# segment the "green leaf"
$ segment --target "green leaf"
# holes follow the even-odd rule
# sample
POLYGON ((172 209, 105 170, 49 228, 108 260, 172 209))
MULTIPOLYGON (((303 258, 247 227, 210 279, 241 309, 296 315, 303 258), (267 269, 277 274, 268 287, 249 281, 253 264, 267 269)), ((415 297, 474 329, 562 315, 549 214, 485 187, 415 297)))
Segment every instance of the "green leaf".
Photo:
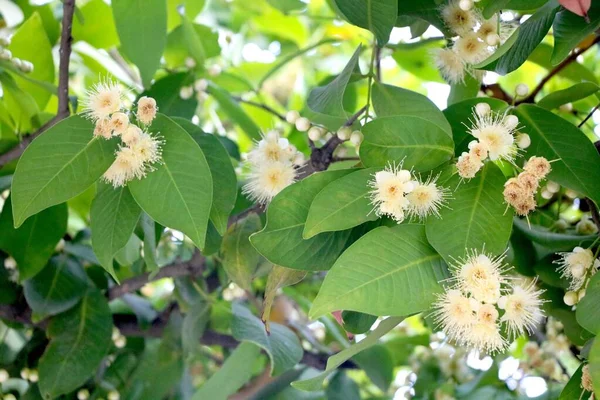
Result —
POLYGON ((403 167, 407 169, 413 168, 416 172, 428 171, 451 159, 454 154, 454 144, 448 133, 431 121, 416 116, 397 116, 391 117, 378 118, 364 125, 362 129, 364 137, 360 150, 360 159, 366 167, 383 167, 391 163, 403 163, 403 167))
POLYGON ((588 361, 589 367, 589 371, 591 375, 594 391, 596 393, 600 392, 600 340, 594 340, 589 356, 588 361))
POLYGON ((253 235, 250 239, 253 246, 266 258, 274 264, 289 268, 312 271, 329 269, 343 250, 350 236, 350 231, 323 233, 307 240, 302 239, 304 227, 312 201, 321 190, 330 183, 348 174, 354 170, 339 170, 316 173, 286 188, 273 199, 267 210, 267 222, 263 230, 253 235))
POLYGON ((327 275, 312 306, 309 315, 314 318, 336 310, 352 310, 377 315, 409 315, 427 309, 435 299, 436 294, 442 291, 439 281, 446 277, 446 269, 442 258, 427 242, 424 225, 401 224, 392 228, 384 227, 376 228, 362 237, 346 250, 338 259, 327 275))
POLYGON ((591 245, 597 237, 597 235, 579 235, 575 234, 551 232, 545 227, 534 225, 529 226, 527 222, 523 220, 515 218, 514 221, 514 225, 515 229, 521 232, 526 237, 532 241, 545 247, 557 251, 569 251, 578 246, 586 247, 591 245))
POLYGON ((355 171, 328 184, 316 195, 310 206, 304 227, 303 234, 303 239, 310 239, 321 233, 340 231, 352 228, 368 221, 373 221, 379 218, 373 211, 369 193, 372 189, 369 184, 377 170, 372 168, 355 171))
POLYGON ((452 129, 445 116, 437 107, 434 103, 425 96, 418 93, 395 86, 383 84, 377 82, 373 85, 372 92, 372 99, 373 107, 378 117, 388 117, 404 115, 418 117, 429 120, 451 136, 452 134, 452 129))
POLYGON ((255 317, 249 309, 239 303, 234 303, 232 307, 233 317, 231 328, 233 336, 238 340, 251 342, 264 349, 270 357, 271 363, 271 375, 278 375, 299 363, 303 355, 303 349, 296 335, 288 328, 282 325, 274 323, 270 324, 270 333, 267 333, 265 327, 259 318, 255 317))
POLYGON ((446 187, 457 188, 453 193, 447 207, 440 209, 440 218, 429 218, 426 222, 427 237, 432 245, 444 258, 449 263, 456 259, 463 258, 469 249, 482 250, 492 254, 501 254, 506 250, 512 227, 512 209, 507 210, 503 197, 503 191, 505 179, 499 168, 492 163, 487 163, 475 178, 461 183, 461 179, 457 174, 446 183, 446 187))
POLYGON ((209 167, 201 149, 186 131, 169 118, 159 113, 150 128, 152 132, 159 133, 165 142, 162 149, 162 163, 156 165, 156 169, 141 180, 134 180, 129 183, 129 188, 136 201, 147 214, 160 224, 181 231, 188 236, 197 247, 203 248, 205 240, 212 200, 212 180, 209 167))
POLYGON ((99 291, 88 291, 82 299, 78 306, 53 318, 48 327, 47 332, 50 342, 38 364, 40 390, 44 397, 50 399, 73 391, 83 385, 94 373, 107 353, 111 345, 112 323, 111 313, 106 299, 99 291))
POLYGON ((538 106, 551 110, 567 103, 576 101, 587 97, 597 92, 600 88, 598 85, 592 82, 582 82, 565 89, 553 92, 538 101, 538 106))
POLYGON ((166 1, 162 0, 114 0, 112 4, 113 14, 121 45, 120 50, 138 67, 144 86, 149 87, 155 72, 159 67, 162 54, 166 45, 167 33, 167 10, 166 1))
MULTIPOLYGON (((570 80, 574 82, 589 81, 597 84, 598 80, 592 71, 582 64, 575 62, 569 64, 558 72, 557 72, 556 76, 562 77, 570 80)), ((531 54, 528 60, 550 71, 553 67, 550 61, 553 47, 546 43, 541 43, 531 54)))
MULTIPOLYGON (((318 116, 334 117, 333 120, 340 126, 344 124, 348 117, 343 104, 344 93, 353 73, 358 66, 359 57, 361 52, 361 46, 359 46, 342 71, 338 76, 326 85, 312 89, 307 99, 307 108, 318 116)), ((311 120, 316 119, 312 116, 311 120)))
POLYGON ((160 224, 155 223, 146 213, 142 213, 141 217, 138 224, 139 228, 141 228, 141 232, 143 237, 144 249, 143 256, 147 270, 154 272, 158 270, 159 266, 157 260, 157 246, 161 236, 161 234, 164 229, 160 224))
POLYGON ((600 174, 600 158, 592 142, 587 138, 583 132, 562 118, 544 109, 534 105, 524 104, 517 107, 516 114, 520 120, 522 127, 521 131, 527 133, 531 137, 532 145, 527 149, 526 158, 535 155, 544 157, 552 161, 552 172, 548 175, 549 179, 578 192, 600 203, 600 180, 596 179, 600 174))
POLYGON ((355 381, 348 377, 344 370, 339 370, 330 380, 326 389, 326 396, 327 400, 361 400, 360 393, 358 384, 355 381))
POLYGON ((430 342, 430 335, 427 333, 408 336, 404 334, 393 337, 385 341, 385 345, 390 351, 394 359, 395 366, 410 365, 410 357, 414 349, 418 346, 429 346, 430 342))
POLYGON ((45 82, 54 83, 55 71, 52 53, 52 45, 47 36, 40 14, 36 12, 18 28, 12 37, 10 46, 8 47, 14 57, 26 60, 34 64, 34 70, 27 74, 28 80, 15 75, 15 80, 18 86, 33 97, 40 109, 44 108, 50 99, 51 93, 46 89, 35 83, 30 81, 32 79, 45 82), (35 42, 35 46, 30 45, 35 42))
POLYGON ((182 99, 179 94, 182 87, 192 84, 192 77, 187 73, 174 73, 157 80, 149 89, 141 95, 154 98, 161 113, 173 117, 181 117, 187 119, 192 119, 198 104, 195 95, 188 99, 182 99))
POLYGON ((141 245, 142 241, 134 234, 132 234, 129 239, 126 243, 124 247, 119 250, 114 256, 117 263, 123 266, 132 266, 136 261, 140 259, 140 253, 141 245))
POLYGON ((232 225, 225 234, 221 247, 222 261, 223 267, 230 279, 240 287, 246 290, 251 290, 251 283, 257 268, 260 258, 260 256, 252 245, 249 240, 250 235, 260 230, 262 225, 259 217, 255 214, 251 214, 242 220, 232 225))
POLYGON ((581 386, 582 371, 584 364, 581 364, 577 370, 573 374, 570 378, 568 382, 564 387, 560 394, 558 400, 578 400, 583 398, 583 390, 581 386))
POLYGON ((551 59, 552 65, 557 65, 566 58, 571 50, 573 49, 589 35, 594 33, 600 26, 600 3, 596 2, 591 2, 591 6, 587 13, 587 18, 582 17, 568 10, 564 9, 557 13, 553 25, 554 47, 551 59))
POLYGON ((52 258, 41 272, 34 277, 24 282, 24 293, 28 304, 34 312, 40 319, 50 315, 55 315, 71 308, 82 298, 88 286, 86 273, 80 265, 72 259, 65 255, 52 258))
POLYGON ((440 2, 435 0, 422 0, 418 1, 398 1, 398 16, 418 17, 428 22, 443 32, 447 36, 451 36, 450 32, 441 17, 440 10, 440 2))
POLYGON ((370 333, 362 340, 332 356, 328 359, 325 371, 315 377, 301 381, 296 381, 291 384, 294 388, 306 391, 316 391, 321 389, 324 381, 335 369, 347 360, 364 350, 376 344, 379 339, 394 328, 404 320, 404 317, 389 317, 380 323, 377 328, 370 333))
POLYGON ((353 311, 343 311, 342 314, 343 326, 346 331, 355 334, 362 334, 369 331, 372 326, 377 319, 377 316, 372 315, 353 311))
POLYGON ((200 128, 189 121, 177 118, 173 120, 187 131, 198 144, 204 153, 211 172, 213 184, 213 199, 210 218, 220 235, 224 235, 227 229, 228 219, 235 204, 237 196, 237 181, 235 172, 231 161, 227 151, 215 135, 204 133, 200 128))
POLYGON ((74 18, 72 30, 72 34, 74 41, 84 40, 91 45, 98 49, 109 49, 119 44, 119 38, 110 6, 102 0, 92 0, 80 7, 79 10, 81 18, 74 18))
POLYGON ((207 89, 208 93, 213 96, 223 110, 246 134, 249 138, 257 141, 261 139, 261 134, 260 129, 256 124, 235 101, 228 92, 211 82, 207 89))
POLYGON ((356 362, 360 368, 364 370, 367 375, 375 385, 384 392, 387 392, 394 377, 394 362, 391 354, 387 347, 381 344, 375 344, 375 345, 355 355, 352 360, 356 362))
POLYGON ((582 327, 590 332, 600 332, 600 309, 598 305, 600 301, 600 275, 596 274, 591 279, 586 289, 586 294, 577 305, 576 314, 577 321, 582 327))
POLYGON ((552 25, 555 16, 559 8, 558 4, 556 0, 551 0, 538 10, 517 29, 511 36, 504 45, 497 50, 496 54, 479 64, 474 66, 475 68, 493 71, 501 75, 505 75, 515 70, 521 66, 546 35, 552 25), (501 54, 499 58, 496 55, 501 54))
POLYGON ((379 46, 383 46, 388 42, 390 34, 395 24, 398 12, 398 0, 334 0, 339 10, 348 21, 354 25, 370 30, 375 36, 379 46))
POLYGON ((196 391, 190 400, 203 400, 207 399, 216 400, 226 400, 228 396, 234 393, 248 381, 252 376, 253 372, 252 368, 250 368, 260 354, 260 348, 251 342, 246 342, 239 345, 231 355, 226 360, 220 369, 203 385, 196 391))
POLYGON ((181 333, 183 349, 185 354, 194 354, 200 344, 200 340, 210 320, 210 316, 211 304, 203 299, 200 299, 193 303, 191 307, 184 316, 181 333))
POLYGON ((444 114, 452 128, 452 134, 455 146, 455 156, 460 156, 463 152, 468 151, 468 143, 476 139, 468 132, 469 122, 473 117, 473 108, 479 103, 487 103, 493 111, 499 112, 509 106, 505 101, 492 98, 483 97, 465 100, 451 105, 443 111, 444 114))
POLYGON ((284 13, 288 13, 292 11, 303 9, 307 5, 299 0, 266 0, 269 4, 284 13))
POLYGON ((107 140, 93 136, 93 127, 90 121, 76 115, 61 121, 35 139, 27 148, 19 160, 12 183, 13 212, 15 227, 19 227, 29 217, 51 206, 62 203, 81 193, 98 180, 114 161, 114 153, 117 147, 117 139, 107 140))
POLYGON ((12 213, 11 200, 11 195, 6 201, 0 215, 0 248, 12 256, 17 263, 20 279, 25 280, 33 277, 40 272, 54 252, 56 245, 66 232, 67 226, 68 210, 66 204, 60 204, 42 211, 26 221, 23 225, 15 230, 12 213))
POLYGON ((568 280, 561 276, 561 273, 557 270, 557 266, 554 262, 557 258, 555 254, 552 254, 547 256, 536 262, 533 268, 540 280, 548 285, 555 287, 561 288, 566 290, 569 286, 568 280))
POLYGON ((127 187, 114 188, 110 185, 105 183, 99 183, 97 193, 92 203, 90 214, 90 227, 92 231, 92 248, 101 265, 108 272, 117 279, 113 268, 113 259, 116 253, 126 245, 130 238, 141 215, 141 210, 127 187))
POLYGON ((508 6, 511 0, 496 0, 494 1, 490 1, 484 8, 482 12, 483 16, 485 19, 489 19, 493 17, 496 13, 504 9, 510 9, 508 6))
POLYGON ((480 89, 480 81, 469 74, 466 74, 464 82, 456 84, 451 84, 451 88, 447 103, 451 106, 457 103, 476 97, 480 89))
POLYGON ((219 55, 221 50, 218 43, 218 33, 214 32, 211 28, 204 25, 197 24, 193 24, 188 21, 187 24, 179 26, 169 33, 167 40, 164 57, 168 66, 174 68, 185 65, 185 61, 192 53, 190 47, 192 41, 197 48, 196 53, 199 53, 198 64, 202 65, 205 59, 211 58, 219 55))
POLYGON ((277 293, 281 288, 295 284, 301 281, 307 275, 306 271, 295 270, 283 267, 274 264, 273 267, 269 273, 265 290, 263 306, 263 310, 261 318, 265 325, 265 329, 269 332, 270 322, 270 315, 272 304, 277 293))

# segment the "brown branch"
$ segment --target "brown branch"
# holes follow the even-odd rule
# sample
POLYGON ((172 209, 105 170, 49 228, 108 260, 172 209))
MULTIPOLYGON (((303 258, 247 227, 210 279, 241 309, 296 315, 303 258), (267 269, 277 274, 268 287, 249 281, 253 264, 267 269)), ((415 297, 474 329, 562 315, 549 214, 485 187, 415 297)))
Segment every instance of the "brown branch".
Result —
POLYGON ((538 93, 542 90, 546 83, 552 79, 556 75, 573 62, 582 54, 592 47, 596 44, 600 42, 600 36, 596 36, 594 40, 590 43, 573 52, 564 60, 550 71, 539 83, 532 91, 528 96, 521 100, 515 104, 528 103, 533 103, 538 93))
POLYGON ((26 137, 16 146, 4 154, 0 155, 0 168, 17 159, 21 156, 25 149, 35 138, 61 120, 67 117, 70 113, 68 91, 69 93, 69 63, 72 47, 72 38, 71 34, 72 30, 73 17, 75 8, 75 0, 64 0, 61 37, 60 41, 59 58, 59 82, 57 94, 58 98, 58 107, 56 116, 40 127, 37 131, 26 137))
POLYGON ((495 83, 496 84, 481 84, 480 89, 490 97, 499 99, 504 101, 512 105, 513 99, 499 84, 495 83))
POLYGON ((582 128, 582 127, 593 115, 600 107, 600 103, 594 107, 591 111, 584 119, 579 125, 578 123, 578 128, 582 128))
POLYGON ((255 205, 237 214, 231 216, 228 221, 228 226, 230 226, 238 222, 243 219, 247 216, 253 213, 255 213, 260 214, 264 212, 266 208, 265 205, 259 204, 255 204, 255 205))
POLYGON ((247 104, 264 110, 272 114, 281 120, 285 122, 286 122, 286 117, 271 107, 265 104, 252 101, 243 99, 242 97, 236 96, 232 96, 233 99, 241 103, 247 104))

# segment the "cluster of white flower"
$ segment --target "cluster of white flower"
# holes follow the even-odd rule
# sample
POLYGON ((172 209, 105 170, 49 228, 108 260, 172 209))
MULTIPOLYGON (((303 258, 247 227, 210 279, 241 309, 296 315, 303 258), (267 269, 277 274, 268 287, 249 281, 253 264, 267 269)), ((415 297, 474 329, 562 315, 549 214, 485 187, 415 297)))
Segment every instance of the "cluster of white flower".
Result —
POLYGON ((135 178, 140 179, 146 176, 147 172, 152 170, 152 165, 161 160, 161 149, 162 141, 140 127, 147 128, 155 118, 158 109, 155 100, 150 97, 141 97, 137 102, 137 111, 135 115, 138 124, 131 122, 129 115, 124 104, 125 94, 118 84, 109 80, 98 83, 90 90, 84 102, 84 114, 95 123, 94 135, 107 139, 116 136, 120 137, 122 144, 116 154, 116 159, 105 173, 103 179, 116 187, 124 186, 128 182, 135 178))
POLYGON ((514 208, 517 214, 521 216, 526 216, 537 207, 535 195, 539 187, 540 181, 544 179, 551 170, 551 166, 549 161, 542 157, 533 156, 525 163, 523 171, 515 178, 509 179, 505 184, 503 193, 505 201, 514 208))
POLYGON ((182 99, 186 100, 191 98, 195 93, 197 101, 201 103, 205 101, 207 96, 206 92, 209 84, 206 79, 197 79, 193 84, 189 86, 185 86, 181 88, 179 94, 182 99))
POLYGON ((539 347, 538 343, 531 341, 525 344, 523 351, 526 358, 519 363, 519 368, 525 373, 530 373, 535 372, 551 379, 558 381, 564 381, 567 376, 563 373, 556 357, 551 353, 539 347))
POLYGON ((540 297, 542 290, 536 290, 536 281, 524 282, 509 279, 503 274, 509 269, 503 262, 504 255, 495 258, 473 250, 465 259, 452 266, 452 270, 454 277, 450 279, 452 283, 436 302, 434 316, 449 339, 461 345, 487 353, 503 351, 508 346, 508 341, 501 333, 505 328, 509 337, 513 338, 533 329, 543 315, 540 307, 544 301, 540 297))
POLYGON ((506 115, 493 112, 488 103, 478 103, 473 110, 474 121, 469 129, 469 133, 476 139, 469 143, 469 152, 465 152, 458 158, 457 167, 459 175, 463 178, 468 179, 473 178, 476 174, 483 166, 483 162, 488 158, 493 161, 500 160, 504 160, 512 163, 518 153, 518 148, 527 148, 530 144, 530 139, 528 135, 524 134, 517 134, 519 119, 513 115, 506 115))
MULTIPOLYGON (((80 400, 85 400, 89 399, 90 395, 90 393, 88 389, 82 388, 84 389, 80 389, 77 393, 77 399, 80 400)), ((120 396, 119 392, 115 390, 112 390, 107 393, 107 400, 119 400, 120 396)), ((104 400, 100 397, 96 397, 96 400, 104 400)))
POLYGON ((464 82, 466 72, 477 78, 481 75, 471 67, 483 61, 493 53, 497 46, 506 40, 512 30, 511 26, 499 20, 497 14, 487 20, 473 6, 473 0, 450 0, 448 4, 444 5, 441 10, 442 17, 446 25, 455 36, 453 46, 437 50, 434 55, 434 60, 437 67, 446 81, 453 84, 464 82))
POLYGON ((412 218, 423 219, 432 214, 439 216, 439 210, 444 204, 449 195, 449 189, 436 185, 436 178, 429 177, 426 181, 417 180, 410 171, 402 169, 400 165, 389 165, 383 170, 376 173, 373 180, 369 182, 372 189, 370 194, 375 213, 379 216, 386 215, 400 223, 407 217, 412 218))
MULTIPOLYGON (((285 115, 287 123, 295 125, 296 129, 301 132, 307 132, 309 139, 315 142, 323 138, 327 140, 333 136, 332 132, 328 133, 326 128, 321 126, 313 125, 309 118, 301 117, 298 111, 292 110, 285 115)), ((341 126, 335 134, 342 141, 349 141, 355 146, 359 146, 363 139, 363 133, 359 130, 353 130, 347 126, 341 126)))
POLYGON ((304 154, 298 151, 295 146, 289 143, 288 139, 281 137, 278 131, 272 130, 267 133, 255 146, 247 155, 246 163, 250 171, 248 180, 243 189, 243 193, 247 195, 253 201, 260 204, 265 204, 269 202, 282 190, 293 183, 296 177, 296 167, 304 164, 304 154))
POLYGON ((561 273, 561 277, 566 278, 570 284, 567 292, 564 297, 565 304, 572 306, 578 303, 585 295, 587 286, 591 277, 595 274, 600 266, 600 261, 596 258, 591 249, 585 249, 581 247, 575 247, 572 252, 567 252, 559 253, 560 259, 554 262, 560 266, 556 270, 561 273))
POLYGON ((26 367, 21 370, 20 373, 21 378, 30 382, 34 383, 38 382, 39 378, 39 376, 38 371, 34 369, 30 369, 26 367))
MULTIPOLYGON (((591 392, 591 396, 589 398, 590 400, 594 400, 594 388, 592 378, 592 376, 589 370, 589 364, 586 364, 582 369, 582 373, 581 382, 580 386, 584 391, 591 392)), ((583 394, 582 392, 581 398, 583 398, 583 394)))
POLYGON ((10 38, 6 37, 2 37, 0 40, 0 60, 10 61, 14 67, 24 73, 31 73, 34 69, 34 65, 29 61, 18 58, 13 56, 11 51, 7 48, 11 42, 10 38))

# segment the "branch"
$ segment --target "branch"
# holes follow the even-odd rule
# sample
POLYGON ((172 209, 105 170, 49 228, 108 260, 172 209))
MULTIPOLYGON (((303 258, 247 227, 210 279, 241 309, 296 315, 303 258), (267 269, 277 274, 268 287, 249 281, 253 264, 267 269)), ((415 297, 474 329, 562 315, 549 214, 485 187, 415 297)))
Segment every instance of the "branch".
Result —
POLYGON ((57 94, 58 98, 58 107, 56 116, 40 127, 37 131, 26 137, 16 146, 4 154, 0 155, 0 168, 17 159, 21 156, 25 149, 35 138, 61 120, 65 118, 70 114, 68 93, 69 91, 69 62, 71 53, 72 37, 71 35, 73 18, 75 7, 75 0, 64 0, 61 37, 60 41, 59 60, 59 82, 57 94))
POLYGON ((513 99, 499 84, 495 83, 496 84, 481 84, 480 89, 491 97, 499 99, 504 101, 512 105, 513 99))
POLYGON ((271 107, 265 104, 252 101, 243 99, 242 97, 236 96, 232 96, 233 99, 241 103, 247 104, 264 110, 272 114, 281 120, 285 122, 286 122, 286 117, 282 114, 281 114, 271 107))
POLYGON ((600 36, 596 36, 592 42, 577 50, 572 52, 568 57, 550 71, 539 83, 532 91, 527 97, 521 100, 516 103, 517 105, 523 103, 533 103, 536 96, 542 90, 546 83, 552 79, 556 75, 573 62, 582 54, 592 47, 596 44, 600 42, 600 36))
POLYGON ((591 111, 584 119, 579 125, 578 123, 578 128, 582 128, 583 126, 593 115, 600 107, 600 103, 594 107, 591 111))

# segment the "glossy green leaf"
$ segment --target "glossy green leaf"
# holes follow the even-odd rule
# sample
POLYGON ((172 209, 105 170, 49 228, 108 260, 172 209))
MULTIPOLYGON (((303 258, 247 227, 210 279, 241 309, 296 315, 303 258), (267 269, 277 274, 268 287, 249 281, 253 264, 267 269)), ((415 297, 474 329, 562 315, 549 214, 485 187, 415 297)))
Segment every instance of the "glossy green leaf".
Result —
POLYGON ((191 119, 195 112, 198 103, 194 95, 188 99, 182 99, 179 93, 181 88, 187 85, 193 85, 192 77, 187 73, 174 73, 158 80, 151 86, 149 90, 145 91, 142 95, 154 98, 161 113, 171 117, 181 117, 187 119, 191 119))
POLYGON ((529 56, 546 35, 552 25, 555 16, 559 8, 557 0, 551 0, 538 10, 515 31, 507 41, 507 45, 498 50, 499 54, 503 54, 499 58, 495 55, 475 66, 475 68, 493 71, 501 75, 505 75, 517 69, 526 61, 529 56))
POLYGON ((201 66, 205 59, 211 58, 219 55, 221 50, 218 43, 218 34, 208 27, 204 25, 188 23, 189 24, 179 26, 169 33, 164 55, 167 65, 171 67, 179 67, 185 65, 185 60, 191 55, 190 40, 198 50, 194 52, 199 53, 197 61, 201 66))
POLYGON ((119 38, 110 6, 102 0, 92 0, 80 7, 80 18, 74 18, 72 30, 72 34, 74 41, 84 41, 99 49, 109 49, 119 44, 119 38))
POLYGON ((600 309, 598 305, 600 301, 600 275, 596 274, 590 280, 587 287, 585 296, 577 303, 576 314, 577 322, 585 329, 591 332, 600 332, 600 309))
POLYGON ((523 127, 521 131, 527 133, 531 137, 532 145, 527 149, 526 158, 534 155, 544 157, 552 162, 552 172, 548 175, 549 179, 591 198, 600 204, 600 180, 595 178, 600 175, 600 157, 591 141, 587 138, 583 132, 562 118, 538 106, 526 104, 522 104, 517 108, 516 113, 523 127))
POLYGON ((248 381, 252 376, 253 372, 251 368, 252 364, 260 354, 260 348, 251 342, 246 342, 239 345, 226 360, 219 370, 205 383, 195 393, 191 399, 194 400, 203 400, 207 399, 216 400, 226 400, 228 396, 234 393, 248 381))
POLYGON ((369 183, 372 179, 377 169, 372 168, 355 171, 328 184, 316 195, 310 206, 304 227, 303 234, 303 239, 310 239, 323 232, 330 232, 341 231, 352 228, 368 221, 375 221, 378 217, 373 210, 369 193, 372 189, 369 183))
POLYGON ((211 209, 210 218, 220 235, 224 235, 227 229, 229 216, 235 204, 237 196, 237 181, 235 172, 227 151, 215 135, 205 133, 197 126, 186 120, 178 118, 173 119, 188 132, 198 144, 204 153, 211 172, 213 184, 213 200, 211 209))
POLYGON ((594 391, 596 393, 600 392, 600 340, 595 340, 591 348, 590 353, 588 359, 589 371, 591 375, 594 391))
POLYGON ((114 153, 117 147, 117 139, 107 140, 93 136, 93 125, 83 117, 75 115, 58 123, 38 137, 29 145, 19 160, 13 179, 12 188, 13 213, 15 226, 19 227, 27 218, 51 206, 62 203, 83 192, 101 177, 114 160, 114 153))
POLYGON ((34 277, 24 282, 24 292, 27 302, 36 315, 41 318, 51 315, 55 315, 67 310, 75 305, 83 296, 88 285, 86 273, 80 265, 72 259, 65 255, 61 255, 51 259, 42 271, 34 277))
POLYGON ((359 386, 355 381, 348 377, 344 370, 338 370, 330 380, 327 386, 326 391, 327 400, 361 400, 359 386))
POLYGON ((534 264, 533 268, 538 277, 540 281, 548 285, 555 287, 561 288, 567 290, 569 286, 569 281, 560 275, 562 274, 557 270, 557 265, 555 262, 558 258, 556 254, 552 254, 543 258, 534 264))
POLYGON ((484 18, 489 19, 493 17, 496 13, 504 9, 509 9, 509 7, 508 6, 511 0, 496 0, 494 1, 490 1, 484 8, 482 12, 484 18))
POLYGON ((550 232, 547 228, 535 225, 530 225, 524 220, 518 219, 514 219, 514 227, 526 237, 532 241, 545 247, 557 251, 569 251, 578 246, 586 247, 591 245, 597 237, 597 235, 580 235, 573 233, 566 233, 550 232))
POLYGON ((138 68, 145 87, 149 87, 155 72, 159 66, 167 38, 167 10, 166 1, 162 0, 114 0, 112 4, 113 14, 121 45, 120 49, 138 68))
POLYGON ((454 144, 448 133, 432 122, 419 117, 409 116, 390 117, 378 118, 364 125, 362 129, 364 137, 360 150, 360 159, 366 167, 383 167, 391 163, 402 163, 404 168, 420 172, 428 171, 451 159, 454 153, 454 144))
POLYGON ((577 370, 573 374, 561 392, 558 400, 578 400, 583 398, 583 390, 581 386, 582 369, 585 364, 581 364, 577 370))
POLYGON ((199 299, 191 305, 183 320, 181 333, 183 349, 186 354, 193 354, 200 344, 200 340, 210 320, 210 316, 211 304, 203 299, 199 299))
POLYGON ((270 333, 267 333, 265 326, 260 319, 253 315, 251 311, 240 303, 234 303, 232 308, 233 314, 232 326, 231 327, 233 335, 237 340, 251 342, 264 349, 271 359, 271 375, 278 375, 299 363, 302 358, 304 352, 299 340, 295 333, 288 328, 282 325, 274 323, 270 324, 270 333))
POLYGON ((559 107, 559 106, 585 98, 597 92, 600 88, 598 85, 592 82, 584 82, 573 85, 569 88, 553 92, 538 101, 537 105, 549 110, 559 107))
POLYGON ((394 328, 404 320, 404 317, 389 317, 378 325, 378 327, 370 333, 362 340, 332 356, 328 359, 325 371, 314 377, 305 380, 292 382, 292 387, 306 391, 316 391, 321 389, 324 381, 339 366, 347 360, 364 350, 376 344, 379 339, 394 328))
POLYGON ((362 334, 369 331, 372 326, 377 319, 377 316, 372 315, 359 312, 351 311, 343 311, 342 314, 343 326, 346 331, 355 334, 362 334))
POLYGON ((268 3, 279 10, 285 13, 288 13, 292 11, 299 10, 307 6, 300 0, 267 0, 268 3))
POLYGON ((143 238, 144 247, 143 256, 147 270, 153 272, 159 269, 157 258, 157 245, 164 227, 157 223, 150 217, 146 213, 142 213, 141 217, 138 224, 138 236, 140 227, 143 238))
POLYGON ((0 216, 0 248, 13 257, 17 263, 20 279, 25 280, 33 277, 42 270, 53 253, 56 245, 66 232, 67 226, 68 210, 66 204, 60 204, 49 208, 40 212, 28 220, 18 228, 14 228, 11 203, 12 196, 6 200, 0 216))
POLYGON ((416 17, 420 18, 428 22, 440 30, 449 37, 450 33, 446 25, 441 18, 440 7, 440 2, 435 0, 422 0, 418 1, 398 1, 398 16, 416 17))
POLYGON ((428 244, 423 225, 400 224, 392 228, 384 227, 376 228, 359 239, 342 254, 328 273, 310 310, 310 317, 314 318, 335 310, 352 310, 377 315, 409 315, 427 309, 435 299, 436 294, 443 290, 438 282, 446 277, 446 268, 441 256, 428 244))
POLYGON ((127 187, 113 188, 111 184, 99 183, 97 194, 93 201, 90 213, 90 225, 92 232, 92 248, 101 265, 114 277, 113 260, 115 254, 127 244, 141 215, 141 210, 127 187))
POLYGON ((267 259, 274 264, 289 268, 312 271, 329 269, 343 250, 350 235, 350 231, 323 233, 307 240, 302 239, 304 227, 312 201, 321 190, 330 183, 348 174, 354 170, 340 170, 316 173, 286 188, 273 199, 267 210, 267 222, 263 230, 253 235, 250 239, 253 246, 267 259))
POLYGON ((379 45, 382 46, 388 42, 390 34, 395 24, 398 13, 398 0, 335 0, 337 6, 340 11, 347 20, 354 25, 370 30, 375 36, 379 45))
POLYGON ((600 26, 600 3, 596 2, 591 2, 591 6, 587 14, 587 19, 576 14, 568 10, 564 9, 557 13, 553 25, 554 47, 551 60, 553 65, 557 65, 566 58, 571 50, 572 50, 589 35, 594 33, 600 26))
POLYGON ((477 173, 476 177, 468 181, 461 181, 460 177, 456 175, 444 185, 450 188, 456 188, 452 194, 452 198, 448 202, 448 206, 441 209, 439 218, 429 218, 426 222, 427 237, 434 248, 450 263, 454 260, 463 258, 468 250, 484 250, 492 254, 501 254, 506 250, 512 229, 512 209, 507 210, 503 197, 503 190, 506 179, 498 167, 491 163, 487 163, 482 170, 477 173))
POLYGON ((213 83, 210 83, 207 92, 212 96, 213 96, 223 110, 246 134, 250 139, 257 140, 261 140, 261 133, 260 129, 255 123, 231 96, 228 92, 213 83))
POLYGON ((225 235, 221 246, 222 260, 223 267, 230 279, 240 287, 246 290, 251 290, 251 283, 259 263, 260 255, 252 245, 249 240, 250 236, 261 229, 262 225, 259 217, 255 213, 250 215, 234 224, 229 228, 225 235))
POLYGON ((106 299, 100 292, 90 290, 83 297, 78 306, 53 318, 47 328, 47 332, 50 342, 38 363, 39 375, 39 386, 44 398, 52 398, 71 392, 83 385, 94 373, 107 353, 111 345, 112 321, 111 313, 106 299))
POLYGON ((134 180, 129 183, 129 188, 136 201, 147 214, 160 224, 181 231, 188 236, 197 247, 203 248, 205 240, 212 199, 212 180, 208 164, 201 149, 189 134, 171 119, 159 113, 149 130, 160 135, 165 142, 162 147, 162 163, 156 165, 155 170, 140 180, 134 180))
POLYGON ((129 238, 124 247, 119 250, 114 256, 117 263, 123 266, 131 266, 138 260, 139 260, 141 255, 140 252, 142 242, 140 238, 133 233, 129 238))
POLYGON ((352 360, 357 363, 360 368, 364 370, 367 375, 375 385, 385 393, 389 389, 394 377, 394 361, 390 352, 387 347, 381 344, 376 344, 355 355, 352 360))
POLYGON ((382 84, 377 82, 373 85, 372 92, 372 99, 373 107, 378 117, 388 117, 404 115, 418 117, 425 119, 432 122, 451 136, 452 134, 452 129, 445 116, 437 107, 434 103, 425 96, 416 92, 390 85, 382 84))
POLYGON ((265 329, 269 332, 270 322, 270 314, 274 299, 280 289, 298 283, 307 275, 307 271, 303 271, 286 268, 278 265, 273 265, 273 267, 269 273, 265 290, 262 314, 261 319, 265 325, 265 329))
POLYGON ((480 84, 479 80, 475 78, 470 74, 466 74, 464 81, 459 83, 451 84, 451 88, 450 93, 448 99, 448 105, 451 106, 457 103, 470 99, 475 98, 479 92, 481 84, 480 84))
POLYGON ((452 133, 455 146, 455 156, 460 156, 464 151, 468 151, 468 143, 475 139, 468 131, 470 123, 469 122, 473 117, 473 108, 479 103, 487 103, 493 111, 499 112, 509 105, 501 100, 483 97, 484 98, 475 98, 459 102, 450 106, 442 112, 447 119, 452 129, 452 133))

